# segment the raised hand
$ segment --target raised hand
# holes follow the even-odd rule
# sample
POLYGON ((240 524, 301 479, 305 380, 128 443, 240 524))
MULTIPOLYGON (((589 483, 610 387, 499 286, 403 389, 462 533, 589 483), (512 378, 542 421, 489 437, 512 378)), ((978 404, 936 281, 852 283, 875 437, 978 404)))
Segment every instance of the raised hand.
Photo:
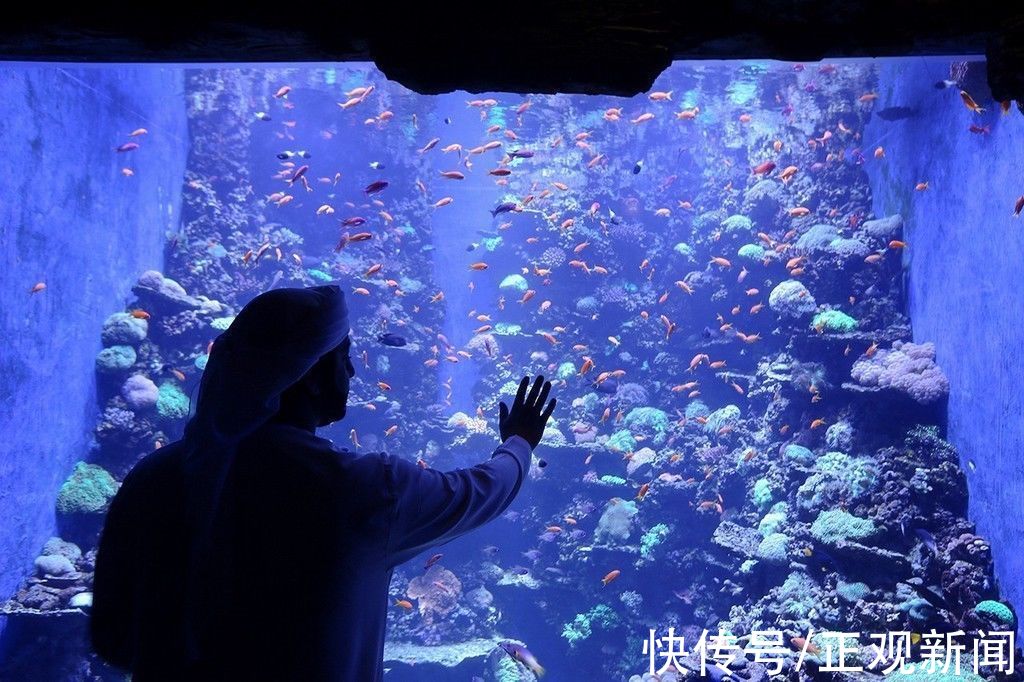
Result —
POLYGON ((556 405, 556 400, 552 398, 545 409, 544 405, 551 388, 551 382, 544 382, 543 375, 538 375, 528 396, 529 377, 524 375, 511 410, 504 402, 500 402, 499 410, 500 414, 499 423, 502 442, 515 435, 522 436, 534 449, 539 444, 546 424, 556 405))

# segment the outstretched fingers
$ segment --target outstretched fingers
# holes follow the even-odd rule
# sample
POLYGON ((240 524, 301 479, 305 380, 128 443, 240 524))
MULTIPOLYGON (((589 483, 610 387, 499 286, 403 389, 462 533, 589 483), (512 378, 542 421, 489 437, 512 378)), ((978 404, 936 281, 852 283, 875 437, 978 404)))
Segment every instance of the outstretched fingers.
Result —
POLYGON ((525 406, 532 409, 536 406, 537 398, 543 385, 543 375, 538 375, 535 381, 525 406))
POLYGON ((534 406, 537 411, 541 411, 544 406, 551 388, 551 382, 546 382, 543 387, 537 400, 534 406))
POLYGON ((525 375, 522 379, 518 389, 515 401, 513 404, 513 409, 515 409, 519 406, 524 404, 529 383, 529 378, 525 375))
POLYGON ((541 416, 545 422, 552 414, 556 404, 557 399, 552 398, 547 407, 544 411, 541 416))

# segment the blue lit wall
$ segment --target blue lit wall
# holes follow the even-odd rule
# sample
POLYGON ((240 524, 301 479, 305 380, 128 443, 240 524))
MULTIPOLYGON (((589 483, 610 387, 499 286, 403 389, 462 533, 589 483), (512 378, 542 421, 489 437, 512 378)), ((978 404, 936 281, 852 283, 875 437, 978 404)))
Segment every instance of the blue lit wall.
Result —
POLYGON ((0 601, 6 600, 32 570, 32 561, 56 529, 54 506, 57 491, 77 460, 86 458, 96 415, 93 361, 100 348, 100 325, 110 313, 121 310, 139 273, 149 268, 161 269, 164 233, 176 227, 188 140, 183 93, 183 71, 179 68, 9 64, 0 68, 0 147, 4 168, 0 185, 0 333, 5 349, 0 355, 0 538, 0 601), (137 138, 141 149, 123 154, 113 151, 137 128, 147 128, 148 134, 137 138), (46 290, 29 295, 30 287, 42 280, 46 290), (121 172, 125 166, 135 170, 130 178, 121 172))
POLYGON ((956 88, 937 90, 933 84, 948 77, 949 59, 916 59, 879 62, 880 84, 875 110, 898 105, 918 109, 915 118, 890 122, 873 117, 864 141, 877 215, 900 213, 906 221, 908 294, 915 341, 935 341, 938 361, 951 384, 949 438, 960 450, 970 490, 970 517, 992 545, 1000 584, 1019 612, 1024 613, 1024 544, 1021 525, 1024 512, 1024 218, 1011 217, 1016 198, 1024 193, 1024 117, 1015 109, 1003 117, 995 104, 982 103, 991 110, 979 115, 968 111, 956 88), (872 152, 879 143, 885 150, 885 161, 872 163, 872 152), (990 126, 990 134, 970 133, 969 125, 990 126), (915 192, 915 184, 928 180, 929 189, 915 192))

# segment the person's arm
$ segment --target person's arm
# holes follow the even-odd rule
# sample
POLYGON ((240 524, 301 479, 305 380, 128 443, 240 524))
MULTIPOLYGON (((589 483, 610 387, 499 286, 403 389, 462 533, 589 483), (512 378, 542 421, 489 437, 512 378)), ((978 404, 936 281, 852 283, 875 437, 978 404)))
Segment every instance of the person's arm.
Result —
POLYGON ((532 448, 522 436, 513 436, 500 445, 489 460, 475 466, 446 472, 422 468, 416 464, 398 457, 387 456, 386 464, 389 486, 396 497, 388 541, 388 565, 393 567, 405 562, 422 552, 456 538, 498 517, 516 497, 529 470, 532 448))

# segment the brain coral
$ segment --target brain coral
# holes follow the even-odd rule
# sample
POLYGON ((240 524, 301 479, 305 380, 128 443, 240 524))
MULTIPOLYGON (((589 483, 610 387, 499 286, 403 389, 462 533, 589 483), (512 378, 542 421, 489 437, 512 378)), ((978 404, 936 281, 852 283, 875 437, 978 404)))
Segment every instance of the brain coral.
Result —
POLYGON ((769 295, 769 307, 783 317, 791 317, 795 318, 815 312, 816 306, 815 299, 801 282, 794 280, 785 280, 777 285, 769 295))
POLYGON ((101 339, 104 346, 125 345, 136 345, 147 337, 148 323, 146 319, 138 319, 127 313, 121 312, 109 316, 102 325, 101 339))

